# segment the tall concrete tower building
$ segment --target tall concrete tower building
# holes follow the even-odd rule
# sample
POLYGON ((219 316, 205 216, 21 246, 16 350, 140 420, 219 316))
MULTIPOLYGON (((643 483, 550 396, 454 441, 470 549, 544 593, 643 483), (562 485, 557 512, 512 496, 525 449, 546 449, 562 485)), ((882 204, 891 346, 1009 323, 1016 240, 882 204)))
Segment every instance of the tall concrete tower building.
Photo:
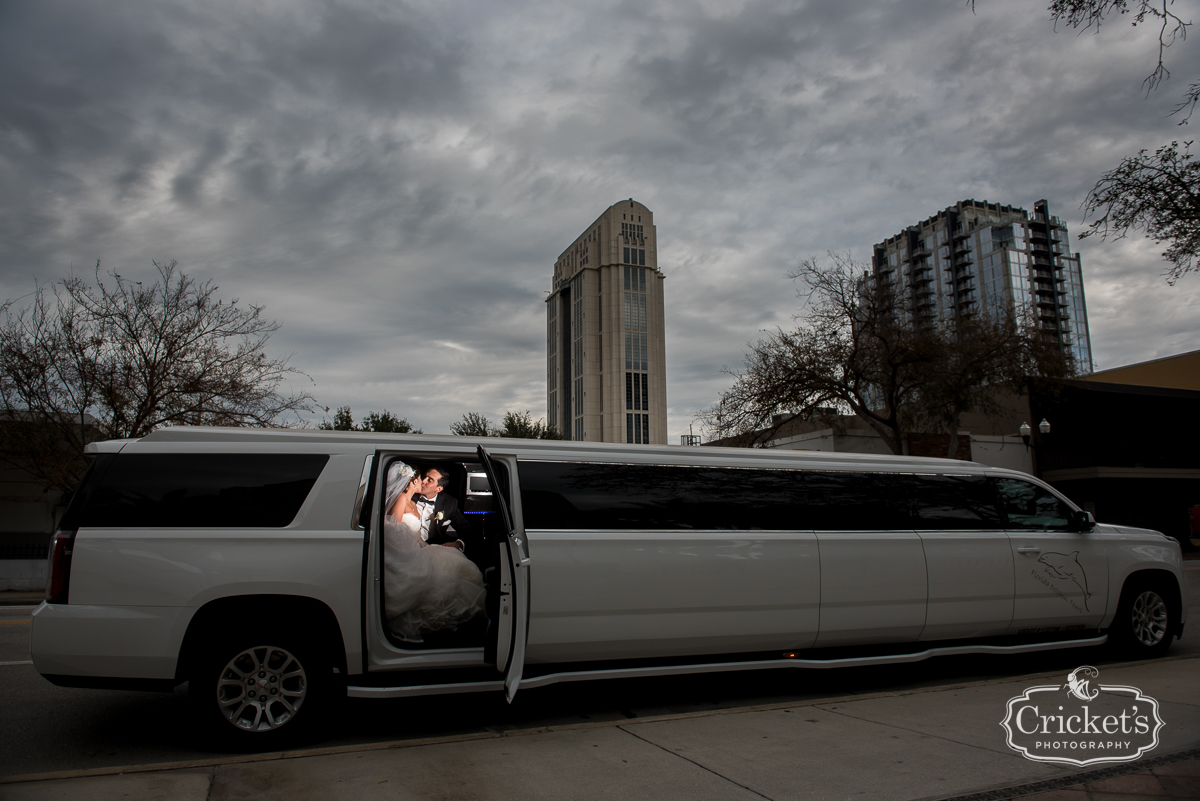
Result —
POLYGON ((658 270, 656 232, 651 211, 631 198, 609 207, 556 259, 551 291, 547 300, 547 386, 548 422, 558 428, 568 440, 655 444, 667 443, 663 274, 658 270))
POLYGON ((947 322, 957 317, 1007 309, 1030 313, 1040 331, 1058 341, 1063 351, 1083 374, 1092 372, 1092 356, 1080 256, 1071 252, 1067 228, 1060 218, 1050 215, 1046 199, 1035 202, 1033 215, 1021 208, 971 199, 953 205, 874 246, 872 268, 876 279, 896 288, 911 302, 907 305, 915 325, 932 325, 947 322))

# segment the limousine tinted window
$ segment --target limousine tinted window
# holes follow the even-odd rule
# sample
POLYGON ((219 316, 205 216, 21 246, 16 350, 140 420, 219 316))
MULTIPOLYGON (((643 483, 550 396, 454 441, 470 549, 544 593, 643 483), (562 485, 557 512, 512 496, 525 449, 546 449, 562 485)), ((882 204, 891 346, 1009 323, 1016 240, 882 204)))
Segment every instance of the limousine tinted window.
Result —
POLYGON ((1002 505, 1007 516, 1007 527, 1011 529, 1066 529, 1069 525, 1071 508, 1052 493, 1042 487, 1025 481, 1003 478, 996 481, 1002 505))
POLYGON ((897 530, 997 529, 1004 526, 994 487, 986 477, 876 473, 568 463, 521 461, 522 506, 528 529, 692 529, 866 531, 897 530))
POLYGON ((802 474, 810 499, 810 506, 805 511, 806 528, 820 530, 845 531, 898 530, 911 528, 904 487, 897 475, 884 473, 834 472, 807 471, 802 474))
POLYGON ((285 527, 292 522, 328 459, 326 454, 119 454, 96 483, 84 508, 77 511, 76 525, 83 527, 285 527))
POLYGON ((804 493, 799 472, 726 468, 520 461, 519 466, 522 506, 527 529, 704 529, 787 530, 808 528, 803 519, 804 493))
POLYGON ((899 477, 912 511, 912 527, 919 530, 976 529, 1001 529, 1004 522, 997 506, 996 489, 986 476, 905 475, 899 477))

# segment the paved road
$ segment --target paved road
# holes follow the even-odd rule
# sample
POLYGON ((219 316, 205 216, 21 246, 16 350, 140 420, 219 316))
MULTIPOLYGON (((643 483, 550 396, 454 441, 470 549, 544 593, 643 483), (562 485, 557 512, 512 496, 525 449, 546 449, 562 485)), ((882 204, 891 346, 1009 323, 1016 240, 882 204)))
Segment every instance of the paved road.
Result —
MULTIPOLYGON (((511 707, 496 694, 374 701, 349 699, 329 726, 305 746, 322 747, 578 723, 626 720, 708 710, 790 702, 1011 677, 1046 671, 1068 671, 1081 664, 1105 665, 1112 662, 1102 650, 1079 650, 1011 657, 951 657, 904 666, 815 671, 787 670, 567 684, 521 692, 511 707)), ((39 676, 28 661, 29 607, 0 608, 0 741, 0 776, 217 757, 198 741, 188 724, 184 690, 161 694, 55 688, 39 676)), ((1175 643, 1172 654, 1200 653, 1200 564, 1190 561, 1188 575, 1189 627, 1184 639, 1175 643)))

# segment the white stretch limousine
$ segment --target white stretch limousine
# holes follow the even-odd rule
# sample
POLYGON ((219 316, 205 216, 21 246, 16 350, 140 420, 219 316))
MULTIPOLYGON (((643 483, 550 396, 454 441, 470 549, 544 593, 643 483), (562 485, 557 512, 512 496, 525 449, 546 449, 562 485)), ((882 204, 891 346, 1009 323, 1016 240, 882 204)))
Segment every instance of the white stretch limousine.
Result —
POLYGON ((200 717, 230 737, 265 743, 294 729, 337 692, 369 698, 490 690, 508 693, 560 681, 760 668, 844 666, 906 662, 943 654, 1011 653, 1112 643, 1136 655, 1161 655, 1184 627, 1180 545, 1157 532, 1098 524, 1048 486, 1022 473, 942 459, 363 433, 169 427, 141 439, 91 444, 94 461, 53 538, 47 600, 33 614, 32 655, 39 673, 67 686, 171 688, 186 680, 200 717), (385 494, 398 460, 418 470, 434 466, 448 479, 445 492, 459 500, 461 537, 486 584, 485 611, 458 626, 402 640, 385 619, 385 494))

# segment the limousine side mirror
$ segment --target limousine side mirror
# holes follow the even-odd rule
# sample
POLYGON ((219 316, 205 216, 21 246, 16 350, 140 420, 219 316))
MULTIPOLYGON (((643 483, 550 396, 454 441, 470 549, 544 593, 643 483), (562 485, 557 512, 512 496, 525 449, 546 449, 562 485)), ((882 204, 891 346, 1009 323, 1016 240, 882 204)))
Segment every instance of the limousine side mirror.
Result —
POLYGON ((1082 533, 1087 533, 1093 531, 1096 525, 1094 517, 1091 512, 1084 510, 1079 510, 1071 512, 1070 525, 1070 531, 1082 533))

